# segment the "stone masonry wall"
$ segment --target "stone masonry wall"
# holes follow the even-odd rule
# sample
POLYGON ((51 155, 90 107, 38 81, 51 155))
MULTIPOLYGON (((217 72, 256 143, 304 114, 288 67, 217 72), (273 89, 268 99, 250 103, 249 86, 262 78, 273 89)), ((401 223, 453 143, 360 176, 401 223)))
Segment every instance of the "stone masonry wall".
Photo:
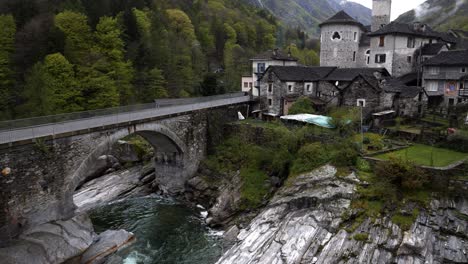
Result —
POLYGON ((199 111, 188 114, 168 117, 164 119, 152 120, 145 123, 133 124, 123 127, 107 127, 84 134, 74 135, 47 141, 38 140, 34 143, 25 145, 1 146, 0 155, 0 168, 11 167, 11 173, 7 176, 0 176, 0 185, 2 189, 0 196, 0 240, 4 242, 16 236, 29 227, 55 220, 70 219, 74 214, 75 207, 73 203, 72 196, 75 189, 85 176, 92 172, 94 163, 99 156, 107 154, 113 143, 121 138, 139 131, 151 131, 166 136, 184 152, 185 166, 181 175, 188 176, 196 171, 199 162, 206 154, 207 146, 213 146, 208 141, 216 142, 222 132, 219 128, 223 124, 237 119, 237 112, 241 111, 246 116, 247 104, 199 111))

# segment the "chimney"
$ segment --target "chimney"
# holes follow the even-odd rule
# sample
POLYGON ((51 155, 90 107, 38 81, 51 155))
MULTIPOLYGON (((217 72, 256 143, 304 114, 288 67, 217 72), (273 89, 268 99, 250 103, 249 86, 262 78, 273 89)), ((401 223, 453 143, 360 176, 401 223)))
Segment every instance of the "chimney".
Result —
POLYGON ((273 56, 275 56, 276 57, 278 53, 278 48, 275 48, 273 51, 273 56))
POLYGON ((422 26, 421 22, 416 21, 416 22, 413 23, 413 29, 416 31, 421 31, 421 24, 422 26))

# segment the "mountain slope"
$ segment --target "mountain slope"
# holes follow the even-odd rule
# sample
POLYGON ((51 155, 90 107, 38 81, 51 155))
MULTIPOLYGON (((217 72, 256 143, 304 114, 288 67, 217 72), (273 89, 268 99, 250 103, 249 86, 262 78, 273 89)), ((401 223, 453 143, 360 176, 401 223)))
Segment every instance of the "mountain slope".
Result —
POLYGON ((354 2, 343 0, 246 0, 251 4, 268 10, 284 23, 290 27, 298 27, 313 35, 317 36, 319 31, 318 25, 342 9, 365 25, 371 24, 371 10, 368 8, 354 2))
POLYGON ((428 0, 416 8, 401 15, 397 20, 398 21, 406 23, 417 21, 423 22, 428 24, 439 30, 458 29, 468 30, 468 16, 466 15, 468 12, 468 0, 428 0))

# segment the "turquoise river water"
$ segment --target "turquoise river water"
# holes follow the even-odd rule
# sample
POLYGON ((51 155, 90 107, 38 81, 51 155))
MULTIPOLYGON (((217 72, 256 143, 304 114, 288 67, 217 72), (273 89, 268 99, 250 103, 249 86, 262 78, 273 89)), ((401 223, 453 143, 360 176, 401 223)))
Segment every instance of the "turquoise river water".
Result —
POLYGON ((195 264, 214 264, 223 252, 223 243, 219 233, 206 227, 198 209, 190 208, 173 200, 156 197, 145 197, 121 201, 96 209, 90 214, 97 233, 110 229, 124 229, 134 233, 138 241, 117 253, 124 259, 124 264, 182 264, 186 263, 195 264))

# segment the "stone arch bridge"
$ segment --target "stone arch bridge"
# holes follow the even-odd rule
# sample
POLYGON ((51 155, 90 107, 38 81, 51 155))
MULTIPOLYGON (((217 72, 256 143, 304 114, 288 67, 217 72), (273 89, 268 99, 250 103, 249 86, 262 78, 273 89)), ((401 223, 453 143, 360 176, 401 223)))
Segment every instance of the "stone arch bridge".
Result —
POLYGON ((10 168, 12 172, 7 175, 0 175, 0 241, 7 241, 29 227, 56 220, 67 219, 74 215, 73 192, 85 179, 93 173, 93 165, 99 157, 107 153, 115 142, 131 134, 138 134, 147 140, 155 149, 155 167, 158 177, 166 178, 165 182, 169 183, 165 188, 172 192, 182 191, 186 180, 195 173, 201 160, 212 146, 222 138, 223 124, 238 119, 238 112, 247 113, 251 97, 240 94, 233 94, 205 98, 161 100, 149 105, 102 110, 95 112, 87 112, 84 118, 83 113, 15 121, 9 125, 0 122, 0 169, 10 168), (53 119, 60 121, 48 122, 53 119))

